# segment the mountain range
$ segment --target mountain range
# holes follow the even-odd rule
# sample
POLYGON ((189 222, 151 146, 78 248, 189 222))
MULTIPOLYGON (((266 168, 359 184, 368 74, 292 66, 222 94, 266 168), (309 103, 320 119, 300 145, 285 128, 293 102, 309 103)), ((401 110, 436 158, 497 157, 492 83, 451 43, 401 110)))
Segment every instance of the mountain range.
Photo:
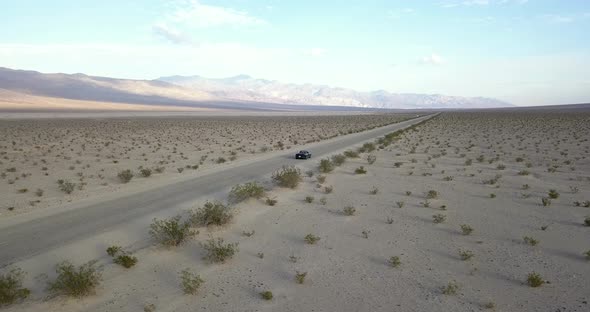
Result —
MULTIPOLYGON (((491 108, 512 106, 511 104, 490 98, 449 96, 432 94, 414 94, 392 93, 382 90, 370 92, 360 92, 350 89, 311 84, 293 84, 254 78, 247 75, 240 75, 228 78, 214 79, 197 76, 172 76, 149 80, 120 79, 79 74, 47 74, 34 71, 16 70, 0 67, 0 103, 14 102, 19 103, 24 101, 12 101, 21 95, 29 101, 35 97, 42 97, 44 102, 57 99, 88 101, 85 105, 91 106, 98 102, 134 104, 164 107, 178 107, 216 109, 281 110, 348 110, 357 108, 374 109, 491 108)), ((42 103, 36 105, 42 108, 42 103)), ((14 108, 19 108, 17 103, 14 108)))

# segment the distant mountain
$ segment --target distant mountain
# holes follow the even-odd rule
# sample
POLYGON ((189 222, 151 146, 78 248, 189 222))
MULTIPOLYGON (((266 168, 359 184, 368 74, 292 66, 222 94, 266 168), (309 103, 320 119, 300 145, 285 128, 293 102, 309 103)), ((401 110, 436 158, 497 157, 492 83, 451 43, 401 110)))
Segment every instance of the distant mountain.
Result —
POLYGON ((223 98, 237 100, 303 105, 323 105, 391 109, 419 109, 442 108, 450 109, 465 108, 486 108, 509 107, 514 105, 502 101, 490 98, 450 96, 434 94, 407 94, 392 93, 382 90, 370 92, 360 92, 349 89, 310 84, 291 84, 261 79, 255 79, 245 74, 232 77, 219 79, 212 79, 199 76, 178 76, 162 77, 157 80, 174 84, 197 91, 205 92, 223 98))

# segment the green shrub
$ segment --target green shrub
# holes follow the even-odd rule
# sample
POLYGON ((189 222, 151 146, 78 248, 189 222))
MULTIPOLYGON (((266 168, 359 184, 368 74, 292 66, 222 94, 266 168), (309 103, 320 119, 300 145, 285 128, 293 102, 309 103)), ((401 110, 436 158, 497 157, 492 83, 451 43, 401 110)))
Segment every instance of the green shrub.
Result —
POLYGON ((459 253, 461 260, 466 261, 466 260, 470 260, 473 256, 474 258, 474 253, 472 251, 468 250, 460 250, 459 253))
POLYGON ((195 294, 204 282, 199 275, 196 274, 191 272, 188 268, 186 268, 180 272, 181 284, 182 289, 185 294, 195 294))
POLYGON ((150 234, 155 240, 164 245, 169 246, 177 246, 183 243, 191 237, 198 233, 191 231, 189 222, 181 222, 181 216, 177 216, 169 219, 158 220, 154 218, 152 223, 150 226, 150 234))
POLYGON ((548 194, 549 198, 554 199, 555 199, 559 198, 559 194, 560 195, 556 190, 552 189, 550 190, 549 190, 548 194))
POLYGON ((321 159, 320 162, 319 167, 319 171, 322 173, 329 173, 333 171, 335 167, 331 160, 327 159, 321 159))
POLYGON ((442 223, 446 220, 446 216, 442 214, 436 214, 432 216, 433 220, 433 222, 439 224, 437 223, 442 223))
POLYGON ((426 195, 426 198, 431 199, 436 199, 439 195, 437 191, 435 190, 429 190, 426 195))
POLYGON ((274 198, 267 197, 265 201, 266 204, 270 206, 275 206, 278 201, 274 198))
POLYGON ((61 191, 65 192, 66 194, 70 194, 74 191, 76 184, 71 182, 62 180, 58 180, 59 187, 61 191))
POLYGON ((124 253, 125 254, 118 255, 113 261, 113 262, 122 266, 126 268, 130 268, 134 266, 138 261, 137 257, 124 253))
POLYGON ((590 226, 590 216, 586 216, 584 220, 584 224, 587 226, 590 226))
POLYGON ((263 299, 268 300, 272 300, 273 298, 273 293, 270 291, 265 291, 260 293, 263 299))
POLYGON ((15 268, 5 273, 0 275, 0 307, 18 302, 23 300, 27 298, 30 294, 30 290, 26 288, 22 287, 22 282, 24 278, 25 274, 20 268, 15 268))
POLYGON ((531 246, 536 246, 539 242, 538 240, 532 237, 526 236, 524 236, 523 239, 523 241, 527 244, 531 246))
POLYGON ((470 226, 466 224, 464 224, 460 225, 460 226, 463 235, 469 235, 473 232, 473 228, 470 226))
POLYGON ((367 160, 368 164, 372 165, 373 164, 376 162, 377 157, 374 155, 371 154, 367 156, 367 160))
POLYGON ((236 203, 243 201, 247 199, 252 198, 260 199, 264 194, 264 188, 256 182, 250 182, 243 184, 239 184, 233 187, 229 194, 229 201, 236 203))
POLYGON ((327 177, 323 175, 319 175, 318 177, 317 175, 317 181, 319 184, 323 184, 325 182, 326 178, 327 177))
POLYGON ((96 266, 97 261, 93 260, 78 267, 76 267, 68 261, 64 261, 56 266, 57 277, 54 281, 48 283, 48 291, 53 295, 58 296, 62 295, 74 297, 83 297, 94 293, 95 288, 99 285, 102 277, 101 273, 96 266))
POLYGON ((344 155, 345 156, 349 158, 357 158, 359 157, 359 153, 355 151, 349 150, 348 150, 343 153, 344 155))
POLYGON ((306 201, 304 202, 311 203, 314 201, 314 197, 312 196, 306 196, 304 200, 306 201))
POLYGON ((211 202, 207 201, 204 206, 191 213, 190 221, 193 225, 198 226, 206 226, 215 225, 219 226, 224 225, 231 221, 233 217, 229 207, 225 205, 218 201, 211 202))
POLYGON ((336 154, 338 155, 333 155, 331 158, 331 162, 336 166, 341 166, 346 160, 346 156, 345 156, 341 154, 336 154))
POLYGON ((122 251, 122 247, 113 245, 113 246, 108 247, 106 251, 109 256, 114 257, 115 257, 116 254, 122 251))
POLYGON ((455 281, 451 281, 445 286, 441 288, 442 293, 446 295, 456 295, 459 289, 459 286, 455 281))
POLYGON ((367 170, 363 167, 365 166, 361 166, 355 169, 355 171, 356 174, 366 174, 367 172, 367 170))
POLYGON ((531 272, 533 273, 529 273, 527 277, 527 284, 531 287, 538 287, 542 286, 545 282, 541 276, 541 275, 535 272, 531 272))
POLYGON ((371 152, 375 150, 375 144, 370 142, 366 142, 368 143, 364 143, 361 149, 358 149, 363 151, 361 152, 371 152))
POLYGON ((526 170, 522 170, 518 172, 518 175, 525 176, 529 175, 530 173, 530 171, 526 170))
POLYGON ((333 186, 325 186, 324 189, 324 193, 329 194, 333 192, 333 186))
POLYGON ((148 168, 143 168, 140 170, 140 174, 144 177, 150 177, 152 173, 152 170, 148 168))
POLYGON ((349 206, 345 206, 343 209, 343 214, 347 216, 351 216, 355 214, 356 210, 354 206, 350 205, 349 206))
POLYGON ((128 169, 126 170, 120 171, 117 176, 121 181, 122 183, 126 183, 130 182, 133 177, 134 177, 134 173, 130 170, 128 169))
POLYGON ((221 238, 217 238, 217 240, 213 239, 208 240, 205 244, 202 244, 202 246, 208 254, 203 258, 213 263, 224 262, 227 260, 232 258, 238 251, 238 243, 230 243, 224 244, 224 240, 221 238))
POLYGON ((274 172, 272 176, 272 180, 278 185, 282 187, 287 187, 293 189, 297 187, 302 178, 301 174, 300 169, 292 166, 283 166, 282 168, 274 172))
POLYGON ((390 266, 395 267, 399 267, 397 266, 401 265, 401 261, 399 257, 400 256, 393 256, 389 258, 388 262, 390 266))
POLYGON ((298 284, 303 284, 307 274, 307 272, 302 272, 296 271, 295 279, 298 284))
POLYGON ((304 239, 305 239, 306 243, 311 244, 316 244, 321 238, 310 233, 311 234, 307 234, 304 239))

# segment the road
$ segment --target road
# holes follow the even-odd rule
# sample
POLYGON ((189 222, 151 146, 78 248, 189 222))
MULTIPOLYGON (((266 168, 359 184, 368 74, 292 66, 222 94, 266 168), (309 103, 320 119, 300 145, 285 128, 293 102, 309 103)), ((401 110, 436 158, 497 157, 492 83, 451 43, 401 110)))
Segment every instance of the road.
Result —
POLYGON ((167 209, 190 200, 209 195, 239 183, 261 179, 284 165, 296 165, 306 161, 317 161, 323 156, 416 124, 435 115, 429 115, 352 135, 348 135, 316 144, 312 150, 313 158, 309 160, 294 160, 291 151, 278 154, 268 159, 217 170, 209 174, 138 193, 89 205, 21 223, 0 228, 0 267, 80 239, 87 238, 135 219, 158 211, 167 209))

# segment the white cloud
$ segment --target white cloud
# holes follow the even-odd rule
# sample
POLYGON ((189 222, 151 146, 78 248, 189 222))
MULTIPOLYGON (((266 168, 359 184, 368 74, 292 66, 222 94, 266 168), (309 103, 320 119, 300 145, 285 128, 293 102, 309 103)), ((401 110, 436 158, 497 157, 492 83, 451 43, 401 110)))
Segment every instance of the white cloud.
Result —
POLYGON ((411 8, 404 8, 402 9, 398 9, 390 10, 387 12, 387 16, 391 19, 399 19, 405 16, 415 13, 415 10, 411 8))
POLYGON ((249 27, 268 24, 265 20, 252 16, 248 12, 242 11, 227 7, 202 4, 199 1, 193 0, 191 1, 184 1, 175 7, 168 13, 161 17, 152 27, 152 32, 156 35, 176 44, 185 44, 194 42, 190 34, 204 29, 224 27, 249 27))
POLYGON ((441 65, 444 63, 444 59, 440 56, 434 53, 430 54, 432 55, 426 56, 421 58, 420 62, 421 64, 434 65, 441 65))
POLYGON ((268 23, 266 21, 250 15, 247 12, 225 7, 201 4, 199 1, 191 1, 186 5, 178 8, 167 18, 173 23, 184 24, 191 27, 200 28, 204 28, 224 26, 242 26, 263 25, 268 23))
POLYGON ((521 5, 526 4, 529 0, 466 0, 462 1, 445 1, 439 4, 442 8, 452 8, 462 6, 477 6, 500 5, 508 5, 512 4, 521 5))
POLYGON ((541 15, 541 18, 550 23, 557 24, 571 23, 575 21, 575 18, 571 16, 568 16, 556 14, 543 14, 545 15, 541 15))
POLYGON ((192 43, 192 39, 187 36, 179 31, 170 27, 165 24, 161 23, 157 23, 152 26, 152 32, 156 35, 161 37, 173 43, 177 44, 181 44, 192 43))
POLYGON ((322 48, 310 48, 312 49, 307 49, 303 51, 304 54, 310 56, 314 57, 318 57, 323 56, 326 52, 326 50, 322 48))

